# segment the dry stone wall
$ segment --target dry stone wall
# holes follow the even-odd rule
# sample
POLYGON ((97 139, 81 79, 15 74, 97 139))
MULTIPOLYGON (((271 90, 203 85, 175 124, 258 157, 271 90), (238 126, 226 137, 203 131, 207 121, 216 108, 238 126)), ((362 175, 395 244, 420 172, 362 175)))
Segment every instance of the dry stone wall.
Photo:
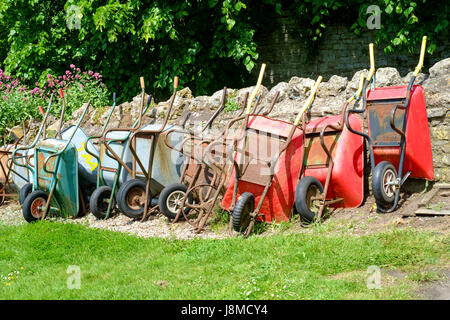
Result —
MULTIPOLYGON (((449 110, 450 100, 450 58, 438 62, 431 67, 428 74, 419 74, 415 84, 421 84, 425 90, 436 180, 450 182, 450 114, 449 110)), ((281 82, 269 89, 262 86, 259 108, 268 108, 277 90, 281 93, 270 117, 292 122, 301 106, 307 97, 314 80, 295 76, 287 82, 281 82)), ((201 127, 209 118, 219 106, 222 92, 218 91, 210 96, 202 96, 194 97, 189 88, 184 88, 177 93, 170 121, 172 123, 184 124, 189 128, 201 127)), ((335 114, 339 114, 346 99, 350 97, 357 88, 361 72, 368 72, 361 69, 350 78, 334 75, 320 85, 317 96, 310 113, 312 118, 335 114)), ((115 110, 109 127, 129 127, 137 116, 142 97, 138 96, 131 101, 122 104, 115 110)), ((226 122, 237 114, 239 110, 232 111, 242 105, 246 92, 251 92, 253 87, 239 89, 228 89, 227 94, 228 99, 227 108, 228 112, 223 112, 213 126, 213 130, 220 130, 226 122)), ((376 73, 376 86, 407 85, 410 79, 411 73, 402 78, 397 69, 393 68, 379 68, 376 73)), ((82 126, 88 134, 98 134, 110 110, 110 106, 94 110, 91 108, 82 126)), ((168 101, 157 103, 153 101, 153 106, 144 118, 144 123, 149 123, 161 121, 167 111, 168 101)), ((81 108, 74 113, 74 119, 78 118, 81 113, 81 108)))

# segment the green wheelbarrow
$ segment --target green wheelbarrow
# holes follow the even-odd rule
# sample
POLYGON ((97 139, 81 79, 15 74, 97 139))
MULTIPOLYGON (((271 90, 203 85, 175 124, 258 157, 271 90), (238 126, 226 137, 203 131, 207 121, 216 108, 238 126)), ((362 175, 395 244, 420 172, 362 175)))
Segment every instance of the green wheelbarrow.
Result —
MULTIPOLYGON (((80 190, 78 178, 78 154, 77 149, 72 139, 76 131, 75 129, 72 134, 67 140, 52 138, 43 140, 39 142, 35 141, 31 147, 34 147, 34 158, 33 191, 25 197, 22 207, 23 216, 27 222, 32 222, 43 219, 49 214, 66 218, 71 217, 76 217, 85 211, 85 204, 80 190)), ((90 100, 89 100, 76 126, 78 129, 83 120, 90 105, 90 100)))

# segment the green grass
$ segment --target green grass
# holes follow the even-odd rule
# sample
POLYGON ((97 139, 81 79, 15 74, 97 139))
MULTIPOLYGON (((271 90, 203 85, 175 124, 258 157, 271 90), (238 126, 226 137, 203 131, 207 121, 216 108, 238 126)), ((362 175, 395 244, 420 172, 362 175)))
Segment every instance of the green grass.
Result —
POLYGON ((398 269, 439 264, 448 257, 449 247, 448 238, 427 233, 406 230, 361 237, 335 237, 318 234, 300 234, 276 235, 267 237, 253 236, 248 239, 232 238, 221 240, 172 240, 155 238, 145 239, 114 232, 86 228, 79 225, 44 221, 39 223, 16 226, 0 225, 0 299, 247 299, 380 299, 405 299, 414 297, 414 282, 407 279, 395 281, 383 275, 381 290, 368 290, 366 284, 366 270, 369 265, 398 269), (81 290, 67 290, 68 265, 78 265, 81 270, 81 290))

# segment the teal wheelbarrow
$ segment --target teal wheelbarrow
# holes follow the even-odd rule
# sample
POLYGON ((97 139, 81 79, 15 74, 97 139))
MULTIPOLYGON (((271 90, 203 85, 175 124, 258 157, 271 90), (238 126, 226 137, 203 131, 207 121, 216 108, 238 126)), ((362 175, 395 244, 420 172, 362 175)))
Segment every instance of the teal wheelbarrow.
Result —
MULTIPOLYGON (((86 209, 79 185, 78 172, 78 154, 76 145, 72 141, 76 131, 75 129, 72 134, 68 139, 52 138, 33 143, 31 147, 34 147, 34 161, 33 190, 24 200, 22 207, 23 216, 27 222, 31 222, 43 219, 48 215, 52 215, 66 218, 71 217, 76 217, 84 213, 86 209)), ((83 120, 90 105, 90 100, 89 100, 76 126, 78 128, 83 120)))

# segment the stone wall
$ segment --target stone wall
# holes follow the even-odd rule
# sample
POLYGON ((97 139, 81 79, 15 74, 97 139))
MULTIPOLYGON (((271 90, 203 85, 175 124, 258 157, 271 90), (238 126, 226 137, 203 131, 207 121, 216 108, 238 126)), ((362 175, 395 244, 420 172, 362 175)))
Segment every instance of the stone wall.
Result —
MULTIPOLYGON (((369 68, 368 44, 374 41, 375 33, 369 30, 357 36, 346 27, 338 25, 327 27, 317 49, 317 53, 311 61, 305 62, 306 54, 305 45, 298 35, 297 27, 289 18, 278 18, 273 21, 274 26, 267 30, 256 34, 256 39, 260 56, 258 60, 267 64, 265 86, 272 86, 281 81, 288 81, 292 76, 310 77, 314 78, 321 74, 326 80, 333 75, 337 75, 350 78, 356 70, 369 68)), ((402 76, 413 70, 418 60, 419 47, 416 54, 397 54, 385 55, 382 47, 375 46, 375 59, 376 67, 396 67, 402 76)), ((424 71, 428 73, 428 67, 443 59, 450 57, 450 44, 448 39, 442 39, 433 55, 426 55, 424 67, 424 71)))
MULTIPOLYGON (((419 74, 415 84, 421 84, 425 90, 436 180, 450 182, 450 57, 437 63, 429 69, 429 74, 419 74)), ((294 76, 287 82, 281 82, 270 89, 262 87, 259 107, 268 108, 277 90, 281 93, 270 116, 274 118, 292 122, 301 106, 308 96, 311 86, 315 83, 313 79, 294 76)), ((221 99, 222 91, 218 91, 211 96, 203 96, 193 97, 189 88, 184 88, 177 93, 170 122, 182 124, 191 129, 202 127, 218 107, 221 99)), ((357 88, 361 72, 368 72, 361 69, 349 78, 334 75, 327 81, 323 82, 320 86, 310 114, 311 118, 335 114, 339 114, 346 99, 350 97, 357 88)), ((130 102, 123 103, 114 113, 109 126, 114 128, 130 126, 137 116, 141 100, 139 95, 130 102)), ((376 73, 376 86, 407 85, 410 79, 411 73, 402 78, 396 68, 379 68, 376 73)), ((82 126, 89 135, 98 134, 110 110, 110 106, 94 110, 90 109, 82 126)), ((167 111, 168 101, 155 103, 144 119, 144 123, 161 122, 167 111)), ((229 110, 242 103, 246 92, 250 92, 254 87, 239 89, 229 89, 227 93, 229 110)), ((225 123, 240 111, 236 110, 222 113, 215 122, 212 130, 216 132, 224 127, 225 123)), ((74 113, 74 122, 81 115, 82 107, 74 113)))

